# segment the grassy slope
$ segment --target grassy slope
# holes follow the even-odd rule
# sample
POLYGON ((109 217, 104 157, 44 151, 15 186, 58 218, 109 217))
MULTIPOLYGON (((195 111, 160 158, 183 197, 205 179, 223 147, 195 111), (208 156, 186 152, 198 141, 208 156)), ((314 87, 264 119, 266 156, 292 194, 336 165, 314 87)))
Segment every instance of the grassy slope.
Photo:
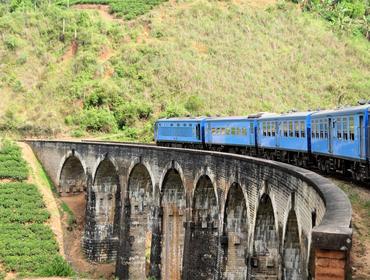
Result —
POLYGON ((370 48, 368 43, 360 39, 339 38, 331 32, 323 22, 299 11, 292 5, 283 5, 279 8, 257 9, 246 2, 210 2, 202 0, 163 3, 148 14, 123 24, 102 20, 97 13, 84 11, 66 10, 54 7, 28 12, 27 21, 21 11, 1 19, 0 25, 3 41, 0 45, 0 84, 3 102, 0 106, 0 114, 7 112, 24 131, 28 129, 42 130, 48 128, 66 132, 65 115, 80 113, 85 99, 93 92, 102 92, 108 96, 121 96, 127 104, 147 105, 154 109, 150 118, 141 119, 134 115, 129 125, 139 128, 135 137, 141 140, 150 140, 151 123, 163 112, 175 110, 183 114, 189 113, 194 115, 207 114, 244 114, 260 111, 271 111, 282 112, 293 108, 302 109, 329 107, 346 104, 354 104, 359 98, 367 98, 370 94, 370 48), (75 56, 71 54, 71 43, 76 29, 78 39, 78 50, 75 56), (67 18, 65 42, 58 40, 62 32, 62 17, 67 18), (9 50, 8 38, 16 38, 17 45, 13 50, 9 50))

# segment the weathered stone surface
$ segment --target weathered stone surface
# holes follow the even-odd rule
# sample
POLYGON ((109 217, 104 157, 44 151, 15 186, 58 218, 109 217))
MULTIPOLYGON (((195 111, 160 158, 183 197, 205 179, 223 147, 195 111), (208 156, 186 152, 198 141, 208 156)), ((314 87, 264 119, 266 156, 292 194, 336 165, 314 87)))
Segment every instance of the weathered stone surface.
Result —
POLYGON ((344 279, 343 273, 348 271, 348 256, 351 245, 351 207, 345 195, 329 181, 312 172, 281 163, 236 155, 142 145, 86 142, 28 141, 56 185, 66 189, 64 181, 85 182, 87 196, 86 223, 83 244, 87 255, 91 260, 103 261, 117 259, 117 276, 121 279, 144 279, 149 276, 165 279, 267 279, 304 279, 316 275, 316 279, 325 279, 329 271, 337 279, 344 279), (328 262, 316 253, 323 251, 327 252, 344 251, 344 259, 328 262), (73 155, 80 163, 80 167, 70 168, 69 175, 65 177, 67 159, 73 155), (319 270, 326 265, 330 266, 330 271, 319 270))

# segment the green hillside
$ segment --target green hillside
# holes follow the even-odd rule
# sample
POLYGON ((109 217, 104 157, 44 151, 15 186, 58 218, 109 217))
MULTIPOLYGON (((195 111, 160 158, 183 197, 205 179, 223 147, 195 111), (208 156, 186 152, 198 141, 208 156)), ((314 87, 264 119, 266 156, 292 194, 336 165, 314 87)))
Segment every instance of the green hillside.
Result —
POLYGON ((35 4, 0 10, 0 130, 24 135, 83 136, 107 137, 113 139, 131 139, 151 142, 153 121, 162 116, 191 115, 236 115, 264 111, 282 112, 293 109, 304 110, 354 104, 360 99, 370 99, 370 44, 357 28, 355 32, 340 32, 316 12, 304 12, 296 4, 281 2, 274 4, 260 4, 256 1, 213 1, 197 0, 161 2, 143 0, 141 7, 127 5, 117 9, 118 16, 102 15, 101 11, 84 10, 57 3, 30 2, 35 4))

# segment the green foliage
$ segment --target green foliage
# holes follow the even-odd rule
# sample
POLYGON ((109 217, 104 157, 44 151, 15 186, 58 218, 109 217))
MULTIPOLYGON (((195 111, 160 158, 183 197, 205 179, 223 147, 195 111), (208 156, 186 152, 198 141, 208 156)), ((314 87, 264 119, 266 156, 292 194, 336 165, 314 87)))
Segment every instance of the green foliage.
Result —
MULTIPOLYGON (((6 271, 16 271, 19 276, 73 276, 74 272, 70 266, 59 254, 59 247, 50 228, 45 224, 51 215, 46 209, 41 195, 35 185, 19 182, 13 182, 11 183, 0 183, 0 262, 6 271)), ((20 148, 14 143, 4 139, 1 144, 0 155, 0 178, 7 170, 6 178, 27 179, 28 171, 25 161, 23 160, 20 148)))
POLYGON ((367 0, 342 0, 335 3, 331 0, 325 0, 321 1, 317 0, 313 0, 307 2, 305 6, 306 9, 317 13, 330 23, 333 27, 339 31, 351 32, 355 35, 362 34, 370 40, 370 2, 367 0))
POLYGON ((121 16, 126 19, 129 20, 133 19, 140 15, 142 15, 146 13, 151 10, 155 6, 160 4, 166 0, 126 0, 124 1, 114 0, 110 2, 111 10, 111 11, 119 16, 121 16))
POLYGON ((88 131, 93 132, 103 132, 107 133, 117 131, 117 125, 113 113, 106 109, 96 108, 84 109, 79 115, 78 115, 73 118, 73 123, 79 126, 88 131))
POLYGON ((23 160, 20 149, 16 144, 12 142, 4 139, 0 145, 0 179, 8 179, 23 180, 27 179, 28 175, 28 168, 26 162, 23 160))

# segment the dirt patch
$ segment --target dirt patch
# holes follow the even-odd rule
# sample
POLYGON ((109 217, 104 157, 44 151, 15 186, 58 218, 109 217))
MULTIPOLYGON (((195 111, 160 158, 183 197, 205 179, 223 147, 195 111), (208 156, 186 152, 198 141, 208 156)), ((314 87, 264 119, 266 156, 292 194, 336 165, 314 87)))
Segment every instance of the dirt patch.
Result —
POLYGON ((83 193, 77 195, 66 197, 62 197, 61 200, 70 208, 74 215, 77 223, 71 228, 68 222, 66 215, 63 218, 63 227, 65 230, 64 240, 65 244, 66 259, 70 261, 75 271, 81 274, 88 274, 91 278, 98 279, 114 279, 115 263, 104 264, 100 264, 87 261, 82 251, 81 241, 83 236, 85 216, 86 200, 85 194, 83 193))
POLYGON ((71 44, 65 54, 63 55, 62 60, 63 61, 68 61, 76 55, 78 50, 78 44, 76 40, 73 40, 71 43, 71 44))

